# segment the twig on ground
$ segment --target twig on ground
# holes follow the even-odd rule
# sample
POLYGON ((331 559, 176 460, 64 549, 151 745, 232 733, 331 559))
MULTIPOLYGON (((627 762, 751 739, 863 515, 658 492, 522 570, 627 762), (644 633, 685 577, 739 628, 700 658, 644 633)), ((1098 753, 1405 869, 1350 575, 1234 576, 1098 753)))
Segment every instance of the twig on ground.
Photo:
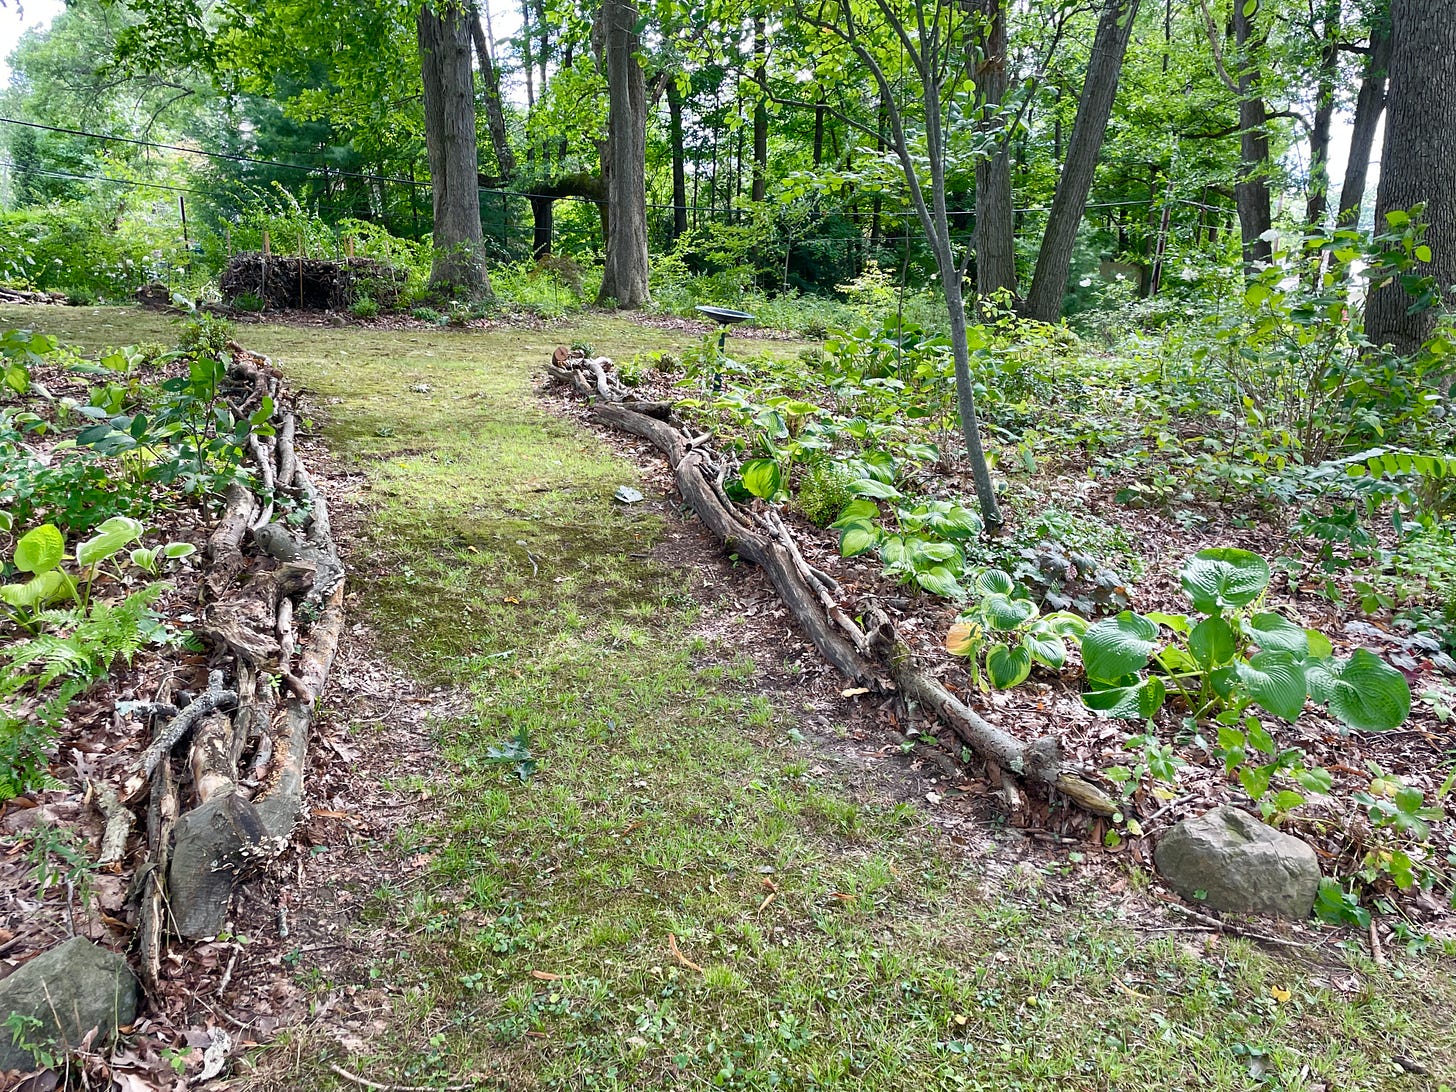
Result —
POLYGON ((478 1082, 447 1085, 412 1085, 377 1082, 354 1073, 334 1063, 329 1063, 329 1069, 337 1075, 360 1086, 382 1092, 467 1092, 480 1086, 478 1082))
POLYGON ((1192 919, 1205 925, 1210 929, 1217 932, 1225 932, 1261 943, 1312 951, 1315 946, 1308 943, 1262 933, 1204 914, 1176 902, 1167 902, 1169 906, 1192 919))

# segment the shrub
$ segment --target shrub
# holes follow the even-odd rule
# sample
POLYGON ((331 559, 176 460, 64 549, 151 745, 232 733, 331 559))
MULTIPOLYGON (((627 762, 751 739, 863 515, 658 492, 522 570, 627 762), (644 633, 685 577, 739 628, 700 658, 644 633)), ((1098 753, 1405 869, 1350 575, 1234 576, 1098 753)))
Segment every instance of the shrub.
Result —
POLYGON ((855 496, 852 487, 856 479, 849 469, 837 462, 820 462, 809 467, 798 489, 797 503, 800 510, 810 522, 820 527, 825 527, 835 520, 855 496))
POLYGON ((361 319, 370 319, 376 317, 380 310, 379 304, 373 298, 366 296, 361 296, 350 305, 350 313, 355 317, 361 319))

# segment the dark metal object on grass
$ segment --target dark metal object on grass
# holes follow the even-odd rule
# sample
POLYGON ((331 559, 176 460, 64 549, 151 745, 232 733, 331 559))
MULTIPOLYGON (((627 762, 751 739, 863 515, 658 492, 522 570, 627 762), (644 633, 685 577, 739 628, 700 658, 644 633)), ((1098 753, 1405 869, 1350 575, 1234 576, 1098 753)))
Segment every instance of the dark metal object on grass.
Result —
MULTIPOLYGON (((749 313, 731 309, 712 306, 698 306, 694 309, 721 327, 718 347, 720 356, 724 353, 728 328, 739 323, 750 320, 754 317, 749 313)), ((715 393, 721 391, 721 372, 715 368, 713 379, 713 389, 715 393)))

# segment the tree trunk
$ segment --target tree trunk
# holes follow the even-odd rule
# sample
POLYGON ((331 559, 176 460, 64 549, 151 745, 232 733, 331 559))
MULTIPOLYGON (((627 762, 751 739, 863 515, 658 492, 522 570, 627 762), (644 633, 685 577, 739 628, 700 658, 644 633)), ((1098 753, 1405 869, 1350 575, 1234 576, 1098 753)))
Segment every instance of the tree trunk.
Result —
POLYGON ((1246 3, 1239 0, 1233 4, 1235 37, 1238 56, 1237 86, 1239 91, 1240 159, 1240 175, 1235 187, 1235 199, 1240 221, 1243 258, 1246 270, 1272 257, 1273 247, 1268 235, 1272 227, 1271 200, 1268 182, 1269 154, 1266 105, 1260 90, 1260 74, 1253 53, 1263 45, 1263 37, 1255 34, 1254 19, 1259 13, 1257 0, 1246 3))
MULTIPOLYGON (((1456 181, 1450 162, 1456 143, 1456 0, 1392 0, 1389 97, 1376 210, 1376 230, 1384 230, 1388 213, 1424 203, 1425 241, 1433 254, 1430 263, 1417 263, 1413 273, 1432 277, 1447 296, 1456 276, 1456 181)), ((1373 292, 1366 310, 1366 333, 1374 345, 1390 344, 1400 354, 1414 353, 1429 336, 1440 308, 1408 313, 1413 301, 1397 279, 1373 292)))
POLYGON ((760 15, 754 19, 754 54, 756 59, 755 78, 760 93, 755 105, 753 116, 753 170, 750 200, 756 203, 764 202, 766 193, 768 117, 765 98, 768 92, 766 69, 766 29, 764 16, 760 15))
POLYGON ((646 94, 644 74, 636 54, 641 42, 635 29, 640 15, 635 0, 603 0, 600 17, 603 23, 608 90, 607 194, 609 210, 603 276, 598 303, 614 300, 618 308, 637 309, 650 302, 645 180, 646 122, 646 94))
POLYGON ((1357 99, 1352 127, 1350 152, 1340 195, 1337 218, 1340 226, 1354 226, 1358 223, 1364 200, 1375 134, 1386 105, 1386 91, 1391 52, 1389 19, 1377 16, 1372 22, 1370 43, 1365 70, 1357 99))
POLYGON ((483 259, 483 242, 478 193, 478 160, 468 14, 461 8, 444 7, 441 14, 427 5, 418 12, 417 27, 424 96, 425 135, 431 174, 434 216, 434 252, 430 282, 437 291, 460 287, 476 292, 490 292, 483 259))
MULTIPOLYGON (((822 165, 824 145, 825 123, 826 106, 822 104, 815 106, 812 152, 812 165, 817 169, 822 165)), ((820 95, 822 100, 823 94, 821 90, 820 95)))
MULTIPOLYGON (((1341 22, 1341 0, 1327 0, 1319 29, 1319 37, 1326 43, 1321 50, 1316 105, 1310 136, 1310 165, 1306 209, 1307 230, 1313 231, 1322 227, 1327 209, 1330 186, 1329 161, 1331 126, 1335 108, 1335 97, 1339 58, 1338 39, 1341 22)), ((1311 24, 1312 33, 1317 29, 1311 24)))
POLYGON ((672 164, 672 199, 673 205, 672 238, 674 244, 688 229, 683 122, 683 101, 681 92, 675 79, 668 77, 666 91, 669 109, 669 135, 672 164))
POLYGON ((532 253, 534 258, 539 259, 552 253, 554 229, 554 197, 541 194, 532 194, 529 199, 533 218, 533 236, 532 253))
MULTIPOLYGON (((522 0, 521 6, 522 26, 520 39, 522 51, 522 68, 525 80, 528 110, 533 109, 535 104, 531 34, 531 12, 529 0, 522 0)), ((531 150, 528 146, 528 157, 531 150)))
POLYGON ((1140 0, 1107 0, 1097 28, 1064 166, 1062 168, 1024 311, 1025 316, 1045 322, 1054 322, 1059 318, 1076 238, 1085 210, 1106 128, 1114 102, 1123 62, 1140 0))
MULTIPOLYGON (((1017 280, 1015 263, 1014 224, 1008 144, 1009 134, 1003 134, 992 156, 976 161, 976 220, 975 233, 977 289, 983 297, 1002 288, 1015 292, 1017 280)), ((1008 80, 1006 67, 1007 35, 1004 0, 977 0, 977 10, 987 22, 981 57, 976 73, 977 99, 982 106, 999 107, 1007 90, 1008 80)))
POLYGON ((509 144, 500 91, 499 74, 493 62, 489 45, 477 10, 472 7, 469 19, 471 35, 473 40, 482 82, 489 131, 501 179, 508 179, 515 175, 517 166, 514 154, 509 144))

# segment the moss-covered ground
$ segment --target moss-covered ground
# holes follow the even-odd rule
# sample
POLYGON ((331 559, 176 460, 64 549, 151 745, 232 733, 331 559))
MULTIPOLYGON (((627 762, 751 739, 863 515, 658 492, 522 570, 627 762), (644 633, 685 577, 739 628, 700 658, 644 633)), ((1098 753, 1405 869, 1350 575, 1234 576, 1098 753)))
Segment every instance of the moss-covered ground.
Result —
MULTIPOLYGON (((333 1061, 382 1084, 581 1088, 1217 1090, 1436 1089, 1456 1068, 1449 959, 1397 951, 1383 970, 1364 962, 1362 946, 1272 954, 1247 942, 1168 930, 1161 915, 1131 913, 1083 877, 1078 853, 1024 863, 1009 881, 988 882, 979 852, 950 844, 915 806, 870 797, 824 774, 798 733, 793 697, 754 688, 755 662, 702 636, 685 572, 650 560, 662 519, 609 501, 637 472, 601 442, 538 409, 529 378, 555 343, 584 341, 619 359, 691 338, 593 317, 558 330, 399 332, 250 325, 242 339, 279 361, 321 410, 317 424, 334 456, 364 476, 362 521, 351 549, 363 613, 406 668, 467 692, 471 712, 436 727, 441 766, 418 773, 436 787, 437 813, 382 852, 398 856, 398 875, 375 890, 357 927, 393 931, 398 946, 357 983, 389 997, 385 1029, 352 1054, 304 1027, 287 1032, 287 1048, 266 1053, 251 1087, 328 1089, 354 1087, 327 1067, 333 1061), (536 769, 524 782, 504 750, 522 740, 536 769)), ((166 321, 126 310, 0 311, 87 346, 168 338, 166 321)), ((303 960, 295 973, 320 994, 344 984, 320 981, 303 960)))

